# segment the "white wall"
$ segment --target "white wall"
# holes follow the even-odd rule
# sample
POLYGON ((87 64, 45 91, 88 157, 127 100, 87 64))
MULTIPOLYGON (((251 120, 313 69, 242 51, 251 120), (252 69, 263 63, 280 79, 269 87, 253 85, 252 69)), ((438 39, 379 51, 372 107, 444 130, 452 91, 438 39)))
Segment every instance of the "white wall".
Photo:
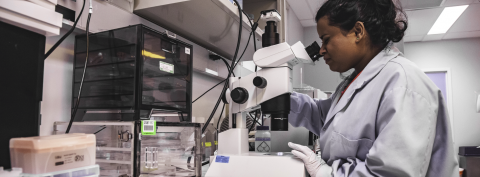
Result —
MULTIPOLYGON (((74 44, 75 34, 73 34, 66 38, 62 44, 58 46, 56 50, 45 60, 44 71, 43 98, 41 109, 42 119, 40 130, 40 136, 47 135, 51 135, 53 130, 53 122, 58 121, 69 121, 71 112, 72 83, 73 69, 74 44)), ((49 37, 46 38, 46 47, 45 51, 47 51, 68 31, 62 28, 59 36, 49 37)))
POLYGON ((480 91, 480 38, 470 38, 468 39, 459 39, 425 42, 421 42, 405 43, 405 53, 406 57, 415 63, 421 68, 450 68, 452 80, 453 112, 453 117, 455 141, 455 148, 458 153, 458 146, 476 146, 480 145, 480 113, 475 113, 475 99, 474 91, 480 91))
MULTIPOLYGON (((300 41, 303 43, 303 36, 304 34, 303 27, 300 22, 300 21, 296 15, 293 10, 287 2, 287 8, 286 16, 287 14, 286 23, 287 27, 286 28, 286 42, 290 45, 292 45, 300 41)), ((293 70, 292 74, 293 80, 293 87, 298 89, 301 85, 301 71, 302 73, 303 64, 298 64, 292 68, 293 70)))
POLYGON ((286 36, 287 40, 286 42, 291 45, 295 44, 296 42, 301 41, 303 42, 303 38, 304 32, 303 27, 300 22, 300 21, 297 16, 288 4, 287 2, 287 21, 286 26, 287 24, 286 36))

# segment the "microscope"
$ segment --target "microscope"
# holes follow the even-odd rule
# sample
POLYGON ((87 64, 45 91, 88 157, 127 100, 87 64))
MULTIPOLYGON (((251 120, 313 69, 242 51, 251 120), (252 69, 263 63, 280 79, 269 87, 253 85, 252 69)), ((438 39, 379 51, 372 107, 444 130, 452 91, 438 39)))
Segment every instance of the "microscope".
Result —
POLYGON ((314 65, 314 62, 322 56, 319 55, 320 47, 316 42, 306 48, 300 41, 291 46, 286 42, 280 43, 279 36, 276 25, 281 19, 280 14, 275 10, 262 11, 261 18, 267 22, 265 32, 262 36, 262 48, 258 50, 254 53, 253 60, 256 65, 262 69, 256 72, 243 77, 231 77, 229 80, 229 88, 224 96, 224 101, 228 102, 230 110, 229 121, 230 129, 219 134, 218 143, 218 154, 211 164, 206 176, 303 176, 305 172, 303 162, 291 156, 286 156, 279 154, 249 153, 248 142, 248 130, 246 126, 246 115, 250 112, 260 109, 263 114, 270 114, 271 120, 271 131, 288 131, 288 115, 290 111, 290 95, 293 90, 292 81, 292 70, 293 66, 301 63, 314 65))

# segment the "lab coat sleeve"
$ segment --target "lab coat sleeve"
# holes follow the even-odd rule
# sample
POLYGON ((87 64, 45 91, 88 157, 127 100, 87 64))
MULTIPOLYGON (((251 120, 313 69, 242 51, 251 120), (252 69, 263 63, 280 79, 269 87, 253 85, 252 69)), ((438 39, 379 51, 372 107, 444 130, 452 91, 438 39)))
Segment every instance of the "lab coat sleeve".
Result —
POLYGON ((314 99, 307 95, 299 93, 293 92, 291 95, 291 109, 288 117, 289 123, 296 127, 301 126, 305 127, 310 131, 318 135, 332 103, 331 99, 322 100, 314 99))
MULTIPOLYGON (((377 114, 377 119, 375 128, 377 138, 373 143, 364 161, 354 157, 347 159, 343 159, 335 160, 331 165, 334 171, 334 176, 379 176, 383 177, 400 176, 425 176, 429 166, 435 136, 438 106, 435 100, 430 100, 416 92, 403 87, 399 87, 386 91, 384 96, 380 103, 377 114)), ((441 162, 431 162, 435 164, 441 162)))

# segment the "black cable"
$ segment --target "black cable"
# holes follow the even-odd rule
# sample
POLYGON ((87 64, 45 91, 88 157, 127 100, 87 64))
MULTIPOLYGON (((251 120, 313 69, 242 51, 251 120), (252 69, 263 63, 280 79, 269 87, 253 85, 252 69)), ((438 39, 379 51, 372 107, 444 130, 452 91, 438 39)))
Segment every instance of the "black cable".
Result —
MULTIPOLYGON (((227 68, 228 71, 229 69, 230 71, 231 67, 228 63, 227 60, 222 57, 219 58, 223 61, 227 68)), ((236 77, 235 74, 236 73, 232 73, 234 77, 236 77)))
POLYGON ((45 55, 44 58, 44 60, 47 59, 50 54, 65 40, 74 30, 75 29, 78 22, 83 12, 86 2, 86 0, 84 0, 82 8, 78 16, 70 30, 58 41, 53 45, 45 55))
MULTIPOLYGON (((242 29, 243 15, 241 15, 242 11, 241 7, 238 4, 237 0, 233 0, 237 5, 237 7, 239 11, 240 16, 239 25, 239 30, 236 49, 233 59, 232 57, 232 64, 229 66, 235 66, 235 61, 237 57, 240 45, 241 39, 242 29)), ((224 87, 222 90, 221 94, 220 94, 216 104, 208 119, 205 123, 204 127, 202 129, 202 134, 204 133, 207 127, 214 115, 218 107, 222 97, 225 93, 229 82, 225 82, 224 87)), ((230 77, 235 67, 231 67, 228 74, 227 78, 231 78, 230 77)))
POLYGON ((255 110, 255 118, 253 118, 253 115, 252 117, 251 112, 248 113, 251 118, 253 119, 255 125, 256 123, 260 124, 257 119, 257 116, 256 115, 258 110, 255 110))
MULTIPOLYGON (((250 132, 254 126, 255 125, 257 124, 255 123, 259 123, 260 124, 257 119, 258 119, 256 116, 254 120, 252 116, 249 112, 250 118, 251 116, 254 121, 252 125, 250 127, 248 132, 250 133, 250 132)), ((257 115, 257 111, 259 110, 255 111, 255 115, 257 115)), ((260 117, 262 117, 261 115, 260 117)))
MULTIPOLYGON (((248 40, 244 50, 241 56, 240 56, 238 61, 242 58, 249 44, 251 36, 253 35, 254 36, 254 40, 255 42, 254 28, 253 24, 249 21, 252 27, 252 32, 251 32, 248 40)), ((193 103, 210 91, 221 83, 225 81, 225 80, 217 84, 208 90, 192 102, 193 103)), ((220 57, 220 58, 224 63, 226 66, 228 70, 232 70, 230 65, 228 63, 224 58, 220 57)), ((254 41, 254 47, 256 52, 256 44, 254 41)), ((258 17, 256 24, 259 21, 260 17, 258 17)), ((234 69, 238 63, 237 61, 234 66, 234 69)), ((243 10, 242 11, 243 13, 248 16, 243 10)), ((235 73, 232 72, 232 73, 235 78, 235 73)), ((255 28, 256 30, 256 27, 255 28)))
POLYGON ((91 15, 91 8, 88 17, 86 27, 86 57, 83 71, 82 78, 80 84, 79 91, 76 102, 74 106, 74 110, 72 111, 71 118, 68 125, 66 132, 66 134, 68 134, 72 125, 74 119, 79 106, 82 89, 86 71, 87 66, 88 62, 89 52, 89 27, 91 15))
MULTIPOLYGON (((252 30, 250 34, 249 38, 242 54, 239 59, 236 63, 234 67, 235 69, 236 67, 242 58, 248 46, 252 35, 253 35, 254 45, 254 51, 258 50, 257 49, 256 47, 256 43, 255 40, 256 42, 255 33, 256 27, 258 23, 259 19, 260 21, 260 16, 255 23, 255 25, 254 25, 249 21, 252 27, 252 30)), ((257 71, 257 67, 256 65, 255 72, 257 71)), ((246 15, 246 14, 244 11, 243 13, 246 15)))
MULTIPOLYGON (((254 26, 250 20, 249 21, 249 22, 251 26, 253 35, 254 45, 254 51, 258 50, 257 49, 256 45, 255 32, 257 26, 254 26)), ((261 16, 260 16, 255 23, 255 25, 258 25, 258 21, 260 20, 261 16)), ((255 67, 255 71, 256 73, 258 68, 256 65, 255 67)), ((242 11, 246 16, 248 16, 243 10, 242 11)), ((249 39, 247 40, 250 40, 250 36, 249 39)), ((248 42, 247 45, 248 47, 248 42)), ((243 54, 242 55, 243 57, 243 54)))
POLYGON ((222 107, 222 110, 218 120, 217 123, 216 130, 217 128, 217 138, 218 136, 218 132, 220 131, 219 127, 219 123, 222 117, 225 106, 225 102, 222 107))
POLYGON ((103 128, 92 134, 96 134, 107 128, 106 126, 103 126, 103 128))
POLYGON ((207 93, 213 89, 217 86, 226 81, 227 80, 228 80, 228 78, 226 79, 221 81, 221 82, 218 83, 208 90, 194 100, 192 103, 194 103, 199 99, 205 95, 207 93))
POLYGON ((242 54, 237 61, 234 66, 235 69, 236 67, 241 60, 245 52, 248 47, 251 37, 253 33, 250 33, 247 43, 242 53, 242 54))
MULTIPOLYGON (((257 50, 256 43, 256 39, 254 34, 254 40, 253 38, 254 42, 254 49, 256 53, 257 50)), ((260 21, 261 16, 256 20, 258 21, 254 23, 256 23, 257 26, 258 24, 259 19, 260 21)), ((259 67, 255 66, 255 72, 257 72, 257 68, 259 67)))

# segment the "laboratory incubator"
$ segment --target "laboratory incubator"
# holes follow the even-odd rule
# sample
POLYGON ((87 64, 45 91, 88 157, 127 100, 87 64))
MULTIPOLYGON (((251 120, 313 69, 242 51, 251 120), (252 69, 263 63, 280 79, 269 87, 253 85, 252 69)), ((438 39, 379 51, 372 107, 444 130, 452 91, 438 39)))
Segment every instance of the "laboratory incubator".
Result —
MULTIPOLYGON (((90 122, 74 122, 71 129, 70 133, 82 133, 95 134, 96 138, 96 162, 100 167, 100 176, 138 176, 142 177, 157 176, 201 176, 203 152, 200 123, 163 122, 152 120, 144 120, 142 121, 120 122, 102 122, 98 121, 90 122)), ((67 122, 55 122, 54 127, 54 134, 63 134, 68 124, 67 122)))
POLYGON ((84 78, 83 74, 87 51, 86 35, 77 35, 75 41, 74 73, 72 89, 72 109, 74 109, 83 77, 83 84, 78 110, 74 120, 79 121, 131 121, 149 118, 157 110, 169 110, 171 114, 178 114, 182 122, 191 122, 192 64, 192 46, 164 33, 153 30, 143 25, 136 25, 92 34, 89 38, 89 52, 86 72, 84 78))

